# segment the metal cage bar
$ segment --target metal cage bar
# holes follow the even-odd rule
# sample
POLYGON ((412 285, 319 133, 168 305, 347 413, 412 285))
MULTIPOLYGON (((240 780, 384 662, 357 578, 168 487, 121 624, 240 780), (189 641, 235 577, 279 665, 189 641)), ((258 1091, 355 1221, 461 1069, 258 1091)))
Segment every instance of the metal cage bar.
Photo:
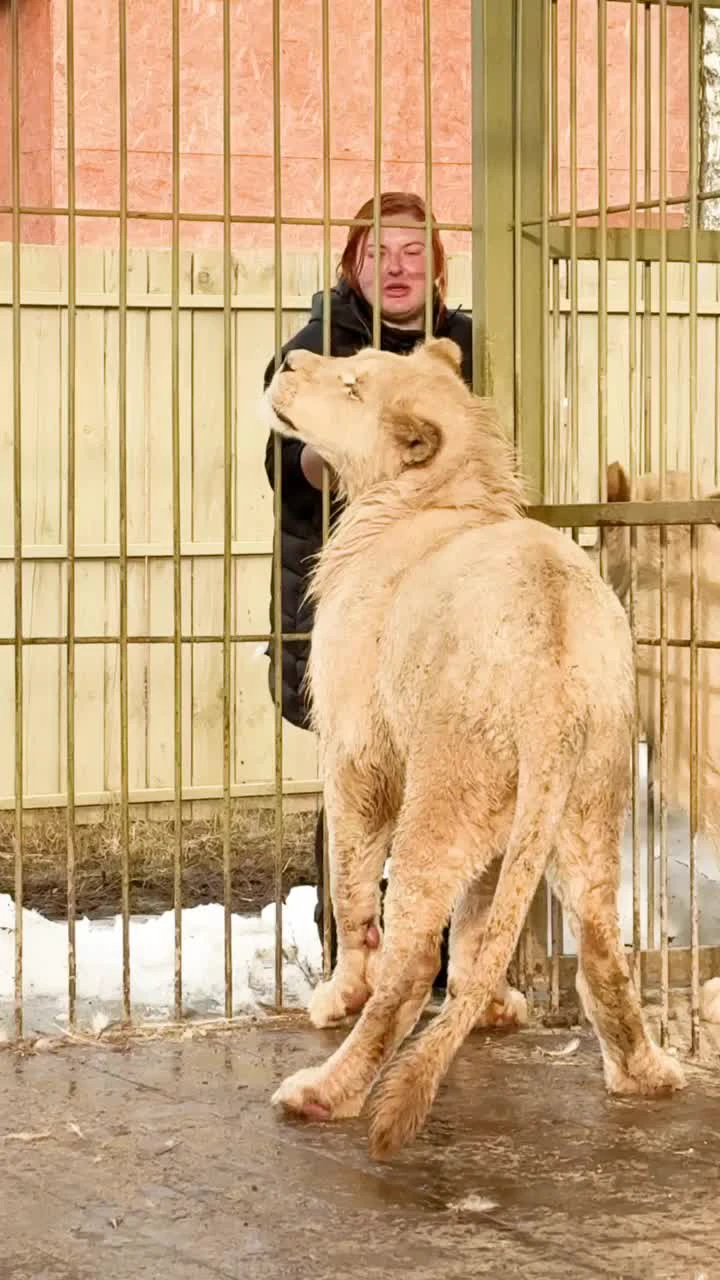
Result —
MULTIPOLYGON (((691 964, 691 1051, 694 1057, 700 1052, 700 1042, 699 903, 697 857, 699 794, 698 656, 697 635, 699 598, 698 593, 698 526, 692 523, 690 530, 690 774, 689 816, 690 820, 689 879, 691 964)), ((698 264, 697 257, 699 146, 699 84, 698 63, 700 40, 699 8, 697 0, 692 0, 689 15, 689 68, 689 196, 688 211, 690 250, 689 277, 689 413, 690 491, 693 500, 698 496, 697 426, 698 418, 697 370, 698 358, 698 264)))
MULTIPOLYGON (((660 530, 660 692, 659 737, 660 897, 661 995, 660 1035, 663 1046, 669 1041, 669 887, 667 787, 668 745, 668 661, 667 629, 668 623, 667 530, 664 525, 660 530)), ((667 66, 668 41, 667 20, 667 0, 661 0, 659 18, 659 175, 660 256, 659 269, 659 483, 661 501, 666 495, 668 459, 668 405, 667 208, 667 126, 668 103, 667 66)))
POLYGON ((383 107, 383 0, 375 0, 374 13, 373 144, 373 223, 372 230, 374 245, 374 265, 372 343, 374 347, 380 347, 381 321, 381 311, 379 303, 381 296, 381 203, 382 181, 382 129, 383 107))
POLYGON ((231 88, 232 82, 230 4, 224 3, 222 32, 223 72, 222 86, 223 106, 223 334, 224 347, 223 372, 223 464, 224 486, 223 518, 224 534, 223 558, 223 815, 224 983, 224 1005, 226 1018, 231 1018, 233 1013, 232 884, 231 850, 232 672, 232 608, 233 604, 232 561, 234 449, 232 384, 233 372, 233 323, 231 303, 233 258, 232 251, 232 189, 231 88))
POLYGON ((182 862, 183 858, 182 799, 183 773, 183 658, 181 638, 182 618, 181 503, 180 375, 180 325, 179 320, 180 262, 180 0, 172 0, 172 228, 171 251, 171 402, 172 470, 173 566, 173 599, 174 621, 173 646, 174 720, 174 861, 173 894, 175 956, 174 961, 174 1002, 176 1019, 181 1019, 183 1010, 182 965, 182 862))
POLYGON ((513 37, 514 58, 513 75, 513 265, 513 302, 515 322, 513 349, 514 405, 514 430, 515 444, 522 456, 525 447, 522 386, 523 366, 523 331, 518 319, 522 313, 522 285, 523 281, 522 242, 522 173, 523 151, 522 127, 523 89, 523 0, 514 0, 513 11, 514 26, 513 37))
MULTIPOLYGON (((280 437, 276 433, 274 439, 274 534, 273 557, 273 605, 274 627, 273 647, 275 666, 274 695, 275 713, 275 1004, 280 1009, 283 1004, 283 974, 282 970, 283 938, 282 894, 283 890, 283 799, 282 795, 283 757, 282 679, 283 657, 281 573, 281 553, 282 457, 280 437)), ((283 268, 282 199, 282 143, 280 55, 281 49, 280 33, 281 11, 280 0, 273 0, 272 22, 273 72, 273 190, 274 212, 274 328, 275 366, 279 367, 282 350, 282 272, 283 268)))
MULTIPOLYGON (((643 305, 642 354, 644 367, 642 412, 643 416, 643 463, 646 470, 652 468, 652 388, 651 383, 652 361, 652 274, 650 261, 645 259, 643 269, 643 305)), ((656 930, 656 887, 655 864, 656 830, 655 777, 656 767, 654 744, 648 747, 647 824, 647 946, 654 949, 656 930)), ((646 3, 644 7, 644 54, 643 63, 644 91, 643 150, 645 210, 649 209, 652 195, 652 27, 650 6, 646 3)))
MULTIPOLYGON (((628 418, 631 491, 638 472, 638 426, 636 410, 636 381, 638 369, 637 332, 638 315, 637 304, 637 231, 638 103, 639 54, 638 47, 638 0, 633 0, 630 15, 630 171, 629 179, 630 225, 630 256, 628 266, 628 418)), ((637 630, 637 531, 634 527, 630 533, 630 558, 629 615, 632 634, 635 672, 634 693, 635 722, 633 729, 631 764, 632 812, 632 830, 633 968, 636 978, 642 980, 640 969, 641 935, 641 857, 638 789, 640 770, 639 697, 636 634, 637 630)))
POLYGON ((75 534, 76 514, 76 377, 77 359, 75 298, 76 294, 76 250, 77 242, 75 196, 74 57, 74 0, 66 0, 66 64, 67 68, 66 99, 68 216, 68 232, 67 381, 67 498, 66 623, 67 631, 66 654, 66 782, 68 973, 68 1015, 70 1028, 75 1027, 77 990, 76 925, 75 702, 76 657, 75 650, 76 608, 75 534))
POLYGON ((432 77, 431 48, 431 0, 423 0, 423 66, 424 146, 425 210, 425 263, 426 271, 425 294, 425 332, 428 336, 433 334, 434 301, 433 228, 432 224, 433 192, 432 77))
POLYGON ((571 371, 570 404, 570 437, 569 446, 571 462, 570 490, 572 501, 579 498, 579 391, 580 381, 579 358, 579 312, 578 233, 578 133, 577 129, 578 87, 577 63, 578 59, 578 0, 570 0, 570 245, 570 349, 571 371))
POLYGON ((13 379, 13 466, 14 656, 15 827, 14 832, 15 848, 14 871, 15 923, 14 1027, 16 1038, 23 1037, 23 912, 24 890, 23 843, 24 746, 23 561, 22 482, 21 321, 21 270, 20 247, 21 236, 20 191, 20 76, 18 0, 11 0, 11 135, 12 227, 12 311, 13 379))
MULTIPOLYGON (((327 356, 332 352, 331 271, 331 122, 330 34, 330 17, 329 0, 322 0, 321 20, 322 24, 322 108, 323 138, 323 354, 327 356)), ((326 980, 331 975, 332 938, 332 904, 330 887, 329 832, 326 812, 323 805, 323 973, 326 980)), ((322 465, 322 536, 324 544, 329 537, 331 508, 331 479, 329 467, 322 465)))
POLYGON ((119 108, 120 150, 120 191, 118 329, 118 413, 120 640, 119 652, 120 682, 121 787, 120 802, 122 881, 122 966, 123 1014, 127 1022, 131 1020, 130 889, 129 758, 128 619, 128 524, 127 519, 128 497, 127 470, 127 307, 128 243, 127 205, 128 195, 128 132, 127 55, 127 0, 118 0, 119 108))
MULTIPOLYGON (((607 499, 608 433, 608 262, 607 249, 608 217, 607 212, 608 192, 607 83, 607 29, 608 19, 607 0, 598 0, 597 17, 598 116, 597 121, 598 156, 598 196, 600 209, 598 243, 598 372, 597 387, 598 409, 598 500, 602 503, 607 499)), ((607 570, 604 531, 600 528, 599 565, 602 576, 606 578, 607 570)))

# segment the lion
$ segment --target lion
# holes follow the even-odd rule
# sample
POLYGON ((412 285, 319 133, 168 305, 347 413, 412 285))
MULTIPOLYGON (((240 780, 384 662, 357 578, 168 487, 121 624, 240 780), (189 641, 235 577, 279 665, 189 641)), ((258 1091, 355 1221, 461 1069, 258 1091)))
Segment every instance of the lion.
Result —
POLYGON ((511 449, 490 403, 473 396, 459 377, 460 350, 449 339, 435 339, 402 356, 369 348, 349 358, 322 357, 305 351, 290 352, 266 392, 273 429, 313 445, 331 468, 348 503, 314 569, 315 620, 308 677, 327 808, 331 890, 338 931, 338 957, 331 979, 315 988, 309 1014, 322 1027, 363 1010, 341 1046, 322 1065, 299 1071, 282 1082, 271 1100, 277 1108, 312 1119, 329 1120, 360 1116, 372 1091, 368 1149, 374 1159, 387 1159, 421 1130, 452 1058, 493 1000, 509 1000, 504 980, 532 899, 545 872, 566 908, 579 945, 578 991, 600 1043, 607 1089, 616 1094, 658 1095, 684 1086, 683 1070, 650 1036, 621 942, 618 913, 620 842, 626 811, 633 712, 633 652, 626 612, 582 550, 566 536, 523 516, 523 490, 511 449), (451 920, 447 995, 439 1012, 406 1048, 396 1055, 426 1007, 447 919, 451 920), (368 926, 379 927, 379 878, 389 850, 391 858, 380 952, 367 947, 368 926), (489 913, 483 909, 482 879, 497 859, 501 868, 489 913))
MULTIPOLYGON (((697 660, 698 682, 698 793, 697 828, 720 848, 720 650, 699 648, 697 660)), ((665 799, 669 809, 687 813, 691 811, 691 724, 690 661, 688 647, 670 644, 667 649, 666 756, 664 767, 665 799)), ((665 555, 667 590, 666 631, 668 641, 689 641, 691 626, 691 534, 688 526, 667 526, 665 555)), ((658 527, 640 526, 635 533, 636 586, 634 609, 637 637, 645 641, 660 637, 661 534, 658 527)), ((720 528, 698 525, 696 538, 697 606, 697 637, 701 640, 720 641, 720 528)), ((637 650, 638 709, 642 730, 657 759, 660 741, 660 650, 657 645, 639 644, 637 650)), ((613 526, 605 532, 608 580, 629 613, 631 605, 631 530, 613 526)), ((630 482, 619 462, 612 462, 606 475, 609 502, 660 500, 660 480, 648 472, 630 482)), ((689 500, 691 496, 690 474, 679 471, 667 472, 664 496, 668 499, 689 500)))

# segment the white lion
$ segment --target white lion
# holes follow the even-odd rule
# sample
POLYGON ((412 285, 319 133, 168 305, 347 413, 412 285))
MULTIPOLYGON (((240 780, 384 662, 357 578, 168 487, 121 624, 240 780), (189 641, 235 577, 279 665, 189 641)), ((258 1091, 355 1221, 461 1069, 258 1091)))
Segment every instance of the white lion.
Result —
POLYGON ((276 429, 311 443, 332 467, 349 502, 315 570, 317 604, 309 673, 329 824, 331 888, 338 929, 338 961, 331 981, 316 988, 311 1013, 316 1024, 327 1024, 364 1005, 362 1015, 340 1048, 322 1066, 298 1072, 281 1085, 273 1101, 290 1111, 327 1119, 358 1115, 385 1065, 370 1126, 371 1154, 386 1157, 422 1126, 453 1055, 494 1000, 513 1013, 504 977, 540 879, 546 870, 567 911, 579 945, 578 992, 600 1041, 607 1085, 612 1092, 655 1094, 683 1086, 682 1070, 649 1036, 620 939, 617 904, 620 840, 626 812, 633 705, 632 645, 621 603, 573 540, 521 515, 522 493, 510 449, 489 405, 470 394, 458 374, 459 350, 445 339, 428 341, 407 358, 370 349, 344 360, 294 350, 267 390, 276 429), (391 1061, 425 1006, 437 968, 441 932, 452 915, 448 993, 441 1012, 407 1049, 391 1061), (384 913, 385 936, 377 964, 365 944, 368 925, 379 921, 379 879, 388 850, 393 857, 384 913), (481 878, 496 858, 503 863, 489 916, 482 908, 481 878))

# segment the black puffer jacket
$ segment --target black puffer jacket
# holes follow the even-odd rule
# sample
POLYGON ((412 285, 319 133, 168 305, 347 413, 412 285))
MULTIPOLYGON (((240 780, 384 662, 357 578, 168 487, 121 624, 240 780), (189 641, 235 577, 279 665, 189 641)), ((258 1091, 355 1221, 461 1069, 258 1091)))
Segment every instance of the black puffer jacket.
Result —
MULTIPOLYGON (((303 442, 282 438, 281 562, 282 566, 282 631, 311 633, 313 621, 313 605, 305 599, 313 557, 322 545, 322 494, 311 486, 305 477, 300 464, 303 442)), ((372 313, 366 302, 342 281, 331 293, 331 355, 342 357, 349 356, 372 343, 372 313)), ((298 727, 308 728, 307 708, 303 695, 303 684, 309 653, 309 641, 283 643, 283 717, 298 727)), ((434 328, 435 336, 450 337, 463 351, 462 376, 472 386, 472 322, 467 314, 446 311, 434 328)), ((324 294, 314 295, 310 320, 283 348, 282 357, 295 348, 323 354, 323 312, 324 294)), ((382 325, 380 343, 382 349, 400 354, 409 353, 424 336, 421 332, 397 329, 382 325)), ((266 450, 266 470, 270 484, 274 488, 274 441, 271 433, 266 450)), ((272 641, 267 650, 270 657, 269 690, 274 693, 274 645, 272 641)), ((274 359, 266 370, 264 386, 268 387, 275 370, 274 359)), ((331 526, 339 511, 339 503, 332 502, 330 514, 331 526)), ((274 625, 273 597, 271 588, 270 625, 274 625)))

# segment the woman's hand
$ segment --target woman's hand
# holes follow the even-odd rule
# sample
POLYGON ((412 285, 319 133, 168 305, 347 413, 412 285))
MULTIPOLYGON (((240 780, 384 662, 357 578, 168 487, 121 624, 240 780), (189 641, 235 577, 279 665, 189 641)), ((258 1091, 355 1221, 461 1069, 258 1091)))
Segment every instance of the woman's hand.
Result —
POLYGON ((311 445, 305 445, 300 456, 300 462, 301 468, 306 479, 311 486, 318 490, 322 490, 324 461, 311 445))

